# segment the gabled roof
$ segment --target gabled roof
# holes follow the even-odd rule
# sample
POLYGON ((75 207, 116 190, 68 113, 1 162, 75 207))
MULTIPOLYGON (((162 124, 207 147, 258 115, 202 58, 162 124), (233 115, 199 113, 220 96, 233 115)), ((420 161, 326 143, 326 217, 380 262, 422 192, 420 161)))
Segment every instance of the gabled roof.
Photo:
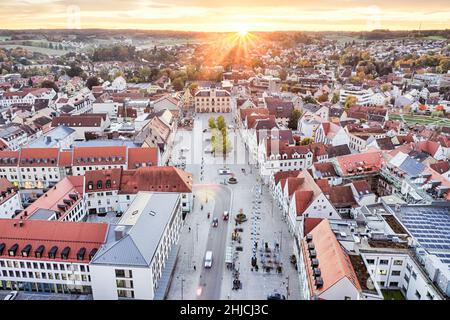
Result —
POLYGON ((19 226, 19 221, 15 219, 0 219, 0 243, 5 243, 6 246, 4 251, 2 257, 9 258, 7 250, 15 244, 19 245, 14 259, 21 259, 21 251, 26 245, 31 245, 31 254, 25 259, 34 260, 61 261, 60 254, 62 250, 66 247, 70 248, 68 259, 62 261, 73 262, 77 262, 77 252, 82 248, 86 248, 86 253, 83 260, 85 263, 89 261, 89 254, 92 249, 98 249, 105 241, 108 228, 108 224, 99 223, 77 222, 65 222, 38 220, 30 220, 22 221, 22 226, 19 226), (48 259, 48 251, 54 246, 58 247, 56 259, 48 259), (34 251, 41 245, 45 246, 41 258, 35 258, 34 251))
POLYGON ((297 215, 302 215, 304 212, 309 206, 313 200, 314 196, 314 192, 310 190, 306 190, 302 191, 303 190, 299 190, 294 193, 296 207, 296 211, 297 215))
MULTIPOLYGON (((347 278, 354 286, 358 292, 362 290, 348 254, 336 238, 328 220, 324 219, 313 229, 309 233, 312 237, 312 242, 315 246, 316 256, 319 262, 318 268, 320 268, 321 274, 323 281, 323 286, 316 289, 312 267, 305 268, 309 285, 311 296, 319 296, 332 287, 342 279, 347 278)), ((305 264, 310 265, 311 260, 309 256, 308 245, 306 237, 300 241, 303 249, 305 264)))
POLYGON ((147 148, 128 148, 128 169, 136 169, 144 165, 146 166, 154 166, 158 165, 158 149, 154 147, 147 148))
POLYGON ((352 190, 350 186, 331 186, 328 191, 329 200, 335 208, 346 207, 353 207, 357 206, 357 203, 354 197, 352 190))
POLYGON ((301 171, 302 170, 295 170, 291 171, 280 171, 275 173, 274 176, 275 185, 277 185, 282 179, 286 180, 289 177, 297 177, 301 171))
POLYGON ((336 177, 338 176, 334 166, 333 163, 329 162, 325 162, 321 163, 314 163, 313 166, 315 170, 315 173, 318 178, 323 178, 336 177))
POLYGON ((333 146, 329 146, 327 151, 328 153, 328 158, 332 158, 340 156, 349 155, 351 154, 351 151, 348 145, 346 144, 342 144, 344 145, 333 146))
POLYGON ((394 150, 395 148, 395 147, 391 139, 392 138, 386 137, 384 138, 382 138, 376 139, 377 144, 381 150, 394 150))
POLYGON ((98 147, 75 147, 73 150, 73 166, 81 166, 90 164, 92 165, 125 164, 127 160, 127 146, 104 146, 100 148, 98 147))
POLYGON ((440 174, 442 174, 448 172, 450 169, 450 163, 447 161, 439 161, 433 164, 430 164, 430 168, 431 168, 440 174))
POLYGON ((381 151, 369 151, 369 152, 353 154, 342 156, 336 158, 340 168, 344 176, 358 174, 365 174, 375 172, 380 170, 384 162, 382 156, 381 151))
POLYGON ((58 220, 63 219, 67 211, 60 208, 59 205, 65 205, 64 200, 71 200, 72 204, 67 206, 67 209, 71 208, 75 205, 82 199, 84 192, 84 176, 68 176, 57 183, 54 187, 50 188, 47 192, 26 208, 15 218, 20 219, 30 219, 37 210, 42 209, 51 210, 59 214, 58 220), (70 194, 77 195, 77 201, 70 198, 70 194))
POLYGON ((136 170, 127 170, 123 171, 120 190, 120 193, 125 194, 133 194, 139 191, 168 192, 175 192, 188 193, 192 192, 192 175, 172 166, 168 166, 164 167, 142 167, 136 170))

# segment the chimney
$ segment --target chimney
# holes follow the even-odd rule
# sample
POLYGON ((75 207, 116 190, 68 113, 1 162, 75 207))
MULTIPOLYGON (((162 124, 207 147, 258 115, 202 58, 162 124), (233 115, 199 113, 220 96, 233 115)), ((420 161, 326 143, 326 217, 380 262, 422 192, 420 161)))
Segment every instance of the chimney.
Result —
POLYGON ((114 232, 115 236, 115 240, 118 241, 124 237, 125 233, 125 226, 117 226, 116 228, 115 226, 114 232))

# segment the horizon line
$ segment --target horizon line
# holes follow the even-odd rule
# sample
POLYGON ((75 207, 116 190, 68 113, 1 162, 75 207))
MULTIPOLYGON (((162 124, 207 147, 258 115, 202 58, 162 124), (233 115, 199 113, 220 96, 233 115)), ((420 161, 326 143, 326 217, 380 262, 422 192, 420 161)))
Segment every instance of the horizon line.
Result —
MULTIPOLYGON (((147 29, 125 28, 79 28, 75 29, 61 28, 39 28, 17 29, 5 29, 0 29, 0 33, 11 31, 15 32, 16 31, 87 31, 91 30, 104 31, 141 31, 150 32, 154 31, 163 32, 173 32, 196 33, 236 33, 236 31, 200 31, 190 30, 168 29, 147 29)), ((317 33, 337 33, 341 32, 350 33, 368 33, 377 31, 392 32, 420 32, 443 31, 450 31, 450 28, 438 29, 385 29, 381 29, 365 30, 316 30, 318 31, 296 29, 288 30, 248 30, 249 33, 260 33, 283 32, 294 32, 317 33)))

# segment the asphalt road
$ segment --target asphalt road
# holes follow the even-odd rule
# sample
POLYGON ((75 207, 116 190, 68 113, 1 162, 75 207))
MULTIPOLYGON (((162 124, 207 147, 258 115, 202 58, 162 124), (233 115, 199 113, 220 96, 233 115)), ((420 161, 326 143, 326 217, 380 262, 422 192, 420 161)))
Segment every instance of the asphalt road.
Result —
MULTIPOLYGON (((209 185, 205 186, 199 186, 200 189, 203 188, 210 190, 214 190, 214 199, 215 203, 214 210, 211 214, 210 221, 211 222, 208 237, 208 242, 206 246, 206 250, 203 256, 204 258, 206 251, 213 251, 213 262, 211 268, 204 268, 204 260, 201 265, 202 269, 200 277, 200 282, 197 288, 203 288, 198 300, 220 300, 221 288, 223 278, 223 274, 225 266, 225 259, 226 243, 228 228, 228 224, 233 222, 230 220, 225 222, 222 218, 223 211, 230 211, 231 191, 226 187, 219 185, 209 185), (214 217, 218 218, 219 222, 217 227, 212 227, 212 221, 214 217)), ((205 220, 206 218, 207 212, 205 212, 205 220)))

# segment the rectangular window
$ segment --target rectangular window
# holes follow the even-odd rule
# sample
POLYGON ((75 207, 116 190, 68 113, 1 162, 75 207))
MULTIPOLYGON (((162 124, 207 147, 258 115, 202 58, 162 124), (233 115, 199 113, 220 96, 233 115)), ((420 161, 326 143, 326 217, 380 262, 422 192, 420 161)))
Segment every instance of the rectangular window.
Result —
POLYGON ((134 291, 132 290, 117 290, 118 297, 121 298, 134 298, 134 291))
POLYGON ((380 261, 380 265, 388 265, 389 264, 389 260, 385 260, 381 259, 380 261))
POLYGON ((401 272, 402 271, 398 271, 394 270, 395 271, 392 271, 391 275, 394 276, 400 276, 401 272))
POLYGON ((401 266, 403 263, 403 261, 401 260, 394 260, 393 264, 397 266, 401 266))
POLYGON ((390 282, 390 285, 388 286, 393 287, 398 287, 398 282, 390 282))
POLYGON ((419 299, 421 299, 421 295, 416 289, 415 296, 419 299))

